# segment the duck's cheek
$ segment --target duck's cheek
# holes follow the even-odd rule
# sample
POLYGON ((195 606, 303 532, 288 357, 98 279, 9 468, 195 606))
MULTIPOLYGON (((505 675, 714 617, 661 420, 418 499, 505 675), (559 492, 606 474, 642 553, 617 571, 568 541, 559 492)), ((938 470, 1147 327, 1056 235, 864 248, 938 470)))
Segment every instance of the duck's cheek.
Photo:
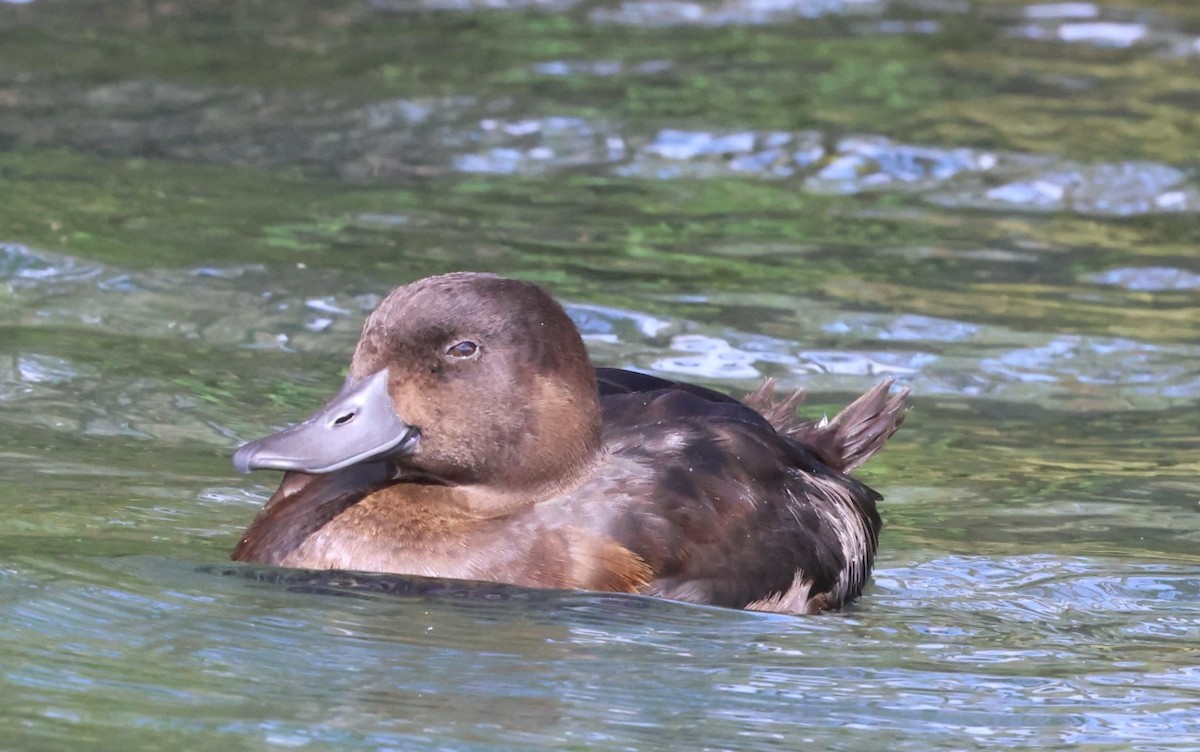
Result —
POLYGON ((254 469, 272 469, 319 474, 329 473, 357 464, 411 451, 418 444, 419 432, 397 415, 387 388, 389 374, 384 370, 363 379, 349 379, 337 395, 305 422, 245 445, 234 454, 234 466, 245 473, 254 469))

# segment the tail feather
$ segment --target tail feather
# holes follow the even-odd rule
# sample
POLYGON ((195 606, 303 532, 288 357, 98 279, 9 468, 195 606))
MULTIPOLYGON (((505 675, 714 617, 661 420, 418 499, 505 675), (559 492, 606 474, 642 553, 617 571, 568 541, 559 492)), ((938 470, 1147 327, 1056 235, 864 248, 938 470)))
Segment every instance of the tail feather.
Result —
POLYGON ((799 389, 777 401, 773 396, 773 379, 768 379, 757 389, 745 398, 745 403, 762 414, 778 432, 815 449, 827 464, 842 472, 847 472, 862 464, 879 450, 901 425, 906 415, 909 388, 890 393, 895 380, 888 378, 873 387, 830 419, 800 421, 794 412, 805 397, 805 390, 799 389))

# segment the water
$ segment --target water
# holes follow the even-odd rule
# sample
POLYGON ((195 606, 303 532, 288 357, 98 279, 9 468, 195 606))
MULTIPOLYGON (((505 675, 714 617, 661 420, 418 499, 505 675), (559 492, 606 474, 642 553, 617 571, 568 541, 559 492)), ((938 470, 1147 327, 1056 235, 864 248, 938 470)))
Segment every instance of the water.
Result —
POLYGON ((1061 3, 802 0, 791 2, 407 1, 159 5, 38 1, 0 4, 0 692, 0 747, 19 749, 564 749, 1194 749, 1200 736, 1200 230, 1196 146, 1200 11, 1190 2, 1061 3), (235 476, 228 459, 237 443, 303 416, 337 387, 364 314, 395 284, 457 267, 496 271, 544 283, 567 303, 597 360, 745 391, 764 376, 811 389, 810 412, 827 412, 887 374, 914 388, 914 408, 903 430, 863 475, 884 492, 885 533, 873 586, 843 613, 808 619, 736 612, 635 598, 278 572, 226 565, 228 550, 273 488, 271 475, 235 476))

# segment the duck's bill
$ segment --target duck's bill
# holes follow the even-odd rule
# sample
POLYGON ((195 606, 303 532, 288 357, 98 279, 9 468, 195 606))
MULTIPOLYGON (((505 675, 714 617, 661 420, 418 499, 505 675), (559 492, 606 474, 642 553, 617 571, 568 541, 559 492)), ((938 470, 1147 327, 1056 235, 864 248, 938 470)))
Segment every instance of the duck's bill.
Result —
POLYGON ((387 374, 385 370, 358 381, 348 380, 339 393, 308 420, 270 436, 247 443, 237 450, 233 458, 234 467, 242 473, 257 469, 270 469, 317 474, 331 473, 356 464, 412 452, 419 433, 397 416, 387 389, 387 374))

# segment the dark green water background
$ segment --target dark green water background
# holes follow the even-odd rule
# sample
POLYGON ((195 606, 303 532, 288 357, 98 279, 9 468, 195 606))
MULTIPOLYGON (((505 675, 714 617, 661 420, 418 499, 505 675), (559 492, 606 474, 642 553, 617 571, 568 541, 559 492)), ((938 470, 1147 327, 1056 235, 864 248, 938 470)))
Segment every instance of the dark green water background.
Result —
POLYGON ((535 0, 167 2, 0 1, 0 749, 744 749, 748 750, 1197 749, 1200 737, 1200 5, 1186 0, 1037 4, 993 0, 729 0, 718 2, 535 0), (228 459, 236 444, 306 415, 338 386, 364 314, 396 283, 463 267, 539 280, 570 305, 598 360, 741 391, 770 374, 784 387, 807 386, 817 415, 891 373, 913 388, 916 404, 903 431, 863 474, 885 493, 885 532, 874 583, 861 603, 838 615, 799 619, 592 594, 499 593, 497 598, 357 592, 238 576, 222 562, 276 478, 235 476, 228 459))

